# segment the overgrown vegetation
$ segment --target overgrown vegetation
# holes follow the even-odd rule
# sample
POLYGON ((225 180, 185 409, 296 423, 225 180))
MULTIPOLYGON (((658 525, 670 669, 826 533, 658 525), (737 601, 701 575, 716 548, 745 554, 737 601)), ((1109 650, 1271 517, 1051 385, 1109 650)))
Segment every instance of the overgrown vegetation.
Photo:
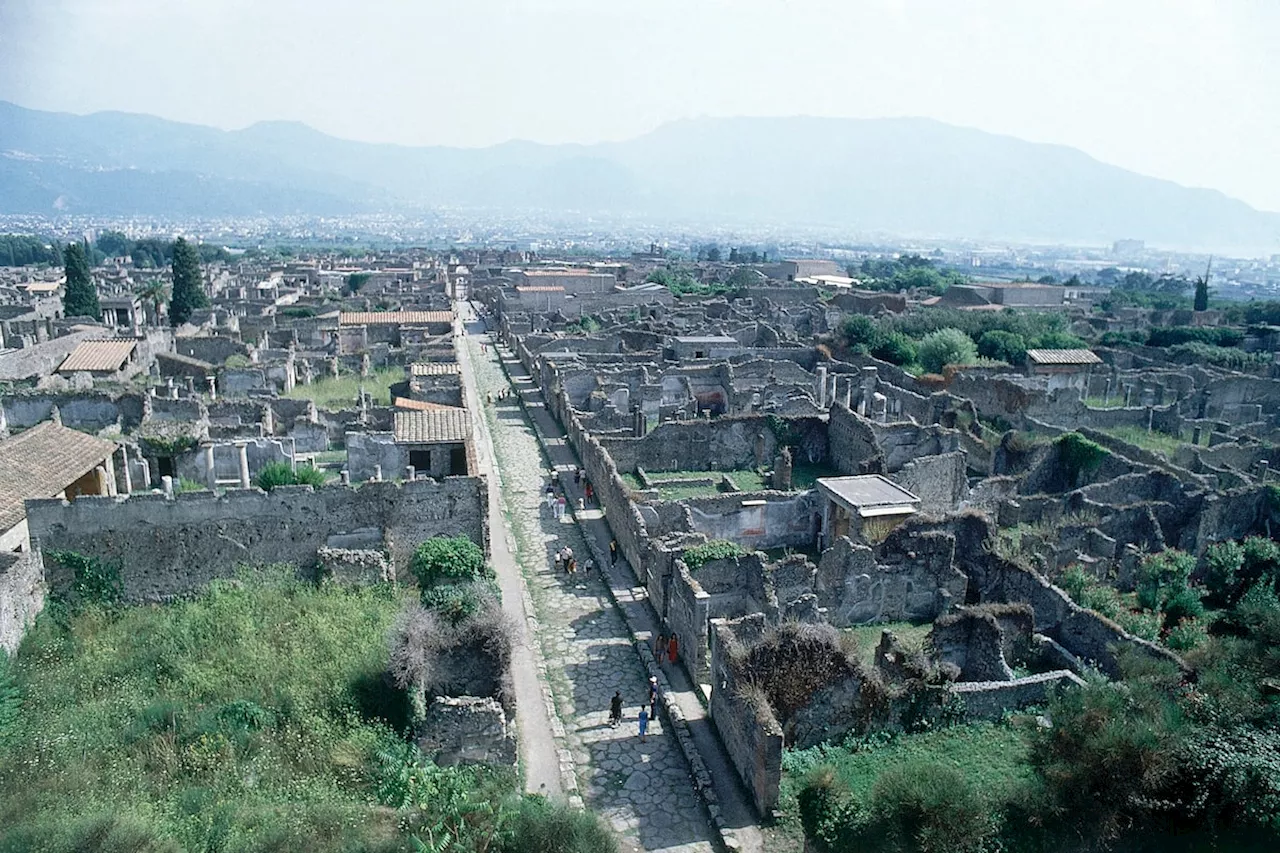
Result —
POLYGON ((745 556, 748 552, 736 543, 726 540, 712 540, 706 543, 692 547, 684 551, 681 558, 691 571, 696 571, 709 562, 722 559, 730 559, 745 556))
POLYGON ((1096 471, 1110 455, 1109 451, 1097 443, 1075 432, 1069 432, 1058 437, 1054 443, 1059 455, 1059 461, 1069 486, 1074 488, 1080 484, 1081 478, 1089 475, 1096 471))
POLYGON ((0 851, 311 851, 457 851, 461 853, 613 853, 616 844, 593 816, 518 795, 512 773, 434 766, 400 737, 410 716, 406 696, 386 682, 387 637, 405 596, 391 587, 321 588, 296 580, 291 567, 234 582, 216 582, 196 598, 160 607, 108 608, 93 604, 57 620, 44 613, 12 661, 0 656, 0 851))
POLYGON ((305 485, 320 487, 325 482, 324 472, 310 465, 300 465, 295 468, 287 462, 271 462, 261 468, 253 481, 255 486, 269 492, 280 486, 305 485))

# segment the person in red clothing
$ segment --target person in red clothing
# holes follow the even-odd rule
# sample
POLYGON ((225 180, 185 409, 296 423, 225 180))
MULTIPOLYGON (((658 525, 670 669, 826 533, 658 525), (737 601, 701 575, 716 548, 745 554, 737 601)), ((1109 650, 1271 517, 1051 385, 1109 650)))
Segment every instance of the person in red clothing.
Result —
POLYGON ((670 663, 675 664, 677 661, 678 646, 677 635, 673 632, 669 638, 667 650, 667 656, 670 663))

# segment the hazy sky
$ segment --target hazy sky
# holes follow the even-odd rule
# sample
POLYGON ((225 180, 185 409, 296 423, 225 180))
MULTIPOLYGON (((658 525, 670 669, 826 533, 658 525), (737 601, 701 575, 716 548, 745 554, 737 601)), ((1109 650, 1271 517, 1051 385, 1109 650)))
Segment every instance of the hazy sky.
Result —
POLYGON ((1264 209, 1280 210, 1280 0, 0 0, 0 97, 31 107, 79 112, 112 109, 147 113, 231 129, 266 119, 296 119, 335 135, 362 140, 476 146, 512 139, 589 142, 635 136, 671 119, 704 115, 924 116, 1033 140, 1074 145, 1105 161, 1189 185, 1215 187, 1264 209))

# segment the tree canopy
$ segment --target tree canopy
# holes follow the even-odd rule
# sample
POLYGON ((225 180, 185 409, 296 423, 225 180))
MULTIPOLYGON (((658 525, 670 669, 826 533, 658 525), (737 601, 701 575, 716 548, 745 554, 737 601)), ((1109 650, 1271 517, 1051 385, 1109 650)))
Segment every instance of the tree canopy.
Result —
POLYGON ((172 269, 173 273, 173 286, 170 307, 170 321, 172 325, 178 326, 188 321, 195 310, 207 307, 209 303, 204 289, 199 257, 197 250, 180 237, 174 244, 172 269))
POLYGON ((66 279, 66 291, 64 299, 64 315, 70 317, 91 317, 96 320, 101 318, 101 311, 96 287, 91 278, 90 267, 83 247, 78 243, 67 244, 63 254, 66 279))

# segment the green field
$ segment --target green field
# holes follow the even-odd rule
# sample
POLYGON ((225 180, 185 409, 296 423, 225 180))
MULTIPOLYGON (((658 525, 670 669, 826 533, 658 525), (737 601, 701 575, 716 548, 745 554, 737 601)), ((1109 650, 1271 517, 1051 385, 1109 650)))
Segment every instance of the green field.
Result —
MULTIPOLYGON (((195 599, 164 606, 90 607, 76 613, 51 603, 11 661, 0 657, 0 851, 401 851, 416 850, 413 838, 450 840, 449 851, 517 851, 552 823, 572 835, 577 818, 517 796, 514 773, 435 768, 401 738, 409 720, 405 694, 384 684, 388 633, 407 596, 391 586, 348 590, 297 581, 284 569, 265 579, 215 583, 195 599)), ((568 848, 582 851, 612 849, 596 832, 593 845, 568 848)))
POLYGON ((370 395, 373 405, 386 406, 391 405, 390 386, 406 380, 406 373, 402 367, 377 368, 367 377, 351 374, 344 374, 337 377, 324 377, 308 385, 298 384, 285 396, 292 399, 312 399, 318 408, 331 411, 358 408, 357 395, 361 386, 370 395))

